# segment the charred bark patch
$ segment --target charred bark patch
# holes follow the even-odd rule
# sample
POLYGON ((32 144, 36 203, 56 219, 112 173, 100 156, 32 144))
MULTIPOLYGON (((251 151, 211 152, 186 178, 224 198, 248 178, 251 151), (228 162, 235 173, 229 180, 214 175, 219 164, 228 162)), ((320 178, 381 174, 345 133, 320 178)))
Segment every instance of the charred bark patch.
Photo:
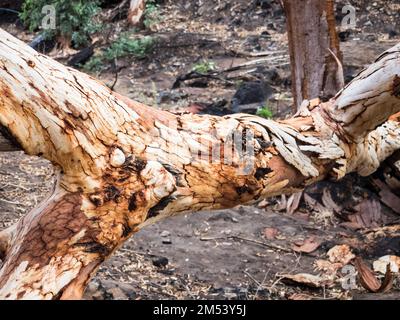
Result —
POLYGON ((400 98, 400 77, 396 75, 393 82, 393 95, 400 98))
POLYGON ((122 183, 126 181, 128 178, 129 180, 130 175, 129 173, 120 171, 119 174, 120 176, 117 181, 118 183, 122 183))
POLYGON ((126 160, 124 167, 130 170, 132 170, 138 173, 139 173, 146 167, 147 163, 148 162, 144 159, 139 158, 135 159, 134 160, 132 156, 129 156, 126 160))
POLYGON ((261 180, 262 179, 268 174, 272 172, 273 171, 269 168, 258 168, 255 173, 254 176, 257 180, 261 180))
POLYGON ((123 229, 122 237, 125 238, 129 236, 132 233, 133 229, 127 224, 129 223, 125 223, 122 225, 123 229))
POLYGON ((93 242, 86 242, 78 243, 74 244, 75 247, 79 247, 83 248, 83 251, 87 253, 97 253, 101 255, 101 256, 105 256, 109 254, 110 250, 105 246, 97 242, 91 241, 93 242))
POLYGON ((100 194, 96 193, 97 194, 93 194, 89 195, 89 200, 97 207, 102 206, 104 202, 103 198, 100 194))
POLYGON ((137 208, 136 193, 132 194, 129 200, 128 209, 130 212, 136 210, 137 208))
POLYGON ((247 185, 243 185, 245 186, 242 186, 235 188, 236 191, 239 196, 246 193, 250 193, 251 190, 250 189, 247 185))
POLYGON ((272 142, 263 140, 264 139, 256 138, 257 142, 258 142, 262 149, 266 149, 271 146, 272 146, 272 142))
POLYGON ((165 169, 174 176, 176 182, 176 186, 181 187, 185 187, 185 185, 182 178, 182 172, 178 170, 172 166, 168 164, 162 164, 165 169))
POLYGON ((155 217, 163 210, 166 208, 169 203, 175 200, 176 200, 176 198, 172 196, 168 196, 168 197, 163 198, 157 205, 149 209, 148 216, 147 214, 147 219, 155 217))
POLYGON ((106 187, 104 191, 104 201, 106 202, 113 201, 117 202, 121 194, 121 192, 117 187, 110 185, 106 187))

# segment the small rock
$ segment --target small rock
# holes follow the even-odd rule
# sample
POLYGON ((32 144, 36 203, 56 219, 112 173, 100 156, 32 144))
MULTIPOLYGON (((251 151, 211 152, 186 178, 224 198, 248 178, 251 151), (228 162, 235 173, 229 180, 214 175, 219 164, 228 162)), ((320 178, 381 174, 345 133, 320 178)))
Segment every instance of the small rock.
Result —
POLYGON ((160 236, 165 238, 166 237, 170 236, 170 232, 165 230, 163 231, 162 231, 160 236))
POLYGON ((162 240, 162 243, 165 244, 172 244, 172 243, 171 239, 167 238, 166 238, 162 240))
POLYGON ((87 287, 86 290, 89 293, 93 293, 97 291, 99 287, 99 284, 95 282, 90 282, 87 287))
POLYGON ((232 221, 232 219, 231 214, 230 214, 226 212, 218 212, 220 213, 216 213, 206 220, 211 221, 216 221, 221 220, 228 221, 232 221))
POLYGON ((126 266, 126 263, 122 261, 115 259, 111 262, 111 265, 116 268, 122 268, 125 264, 126 266))
POLYGON ((270 37, 270 33, 267 31, 265 30, 261 32, 261 36, 264 37, 270 37))
POLYGON ((248 294, 248 290, 245 288, 240 288, 240 289, 237 295, 237 299, 240 300, 247 300, 248 294))
POLYGON ((174 274, 175 270, 176 269, 160 269, 158 272, 165 275, 172 276, 174 274))
POLYGON ((232 293, 236 292, 236 289, 231 287, 226 287, 225 289, 224 287, 224 292, 227 293, 232 293))
POLYGON ((100 280, 100 286, 104 288, 105 291, 108 291, 113 288, 117 286, 118 286, 118 282, 114 280, 100 280))
POLYGON ((271 4, 272 0, 257 0, 256 3, 256 5, 261 7, 263 9, 269 9, 271 8, 271 4))
POLYGON ((135 294, 135 289, 133 285, 126 283, 121 282, 121 283, 118 284, 118 287, 121 288, 126 295, 130 296, 135 294))
POLYGON ((350 36, 350 31, 346 30, 346 31, 339 32, 338 34, 340 41, 344 42, 348 40, 350 36))
POLYGON ((107 292, 110 293, 115 300, 128 300, 128 298, 122 290, 118 287, 114 287, 114 288, 108 290, 107 292))
POLYGON ((388 26, 386 29, 390 40, 391 39, 392 39, 398 35, 399 35, 399 34, 395 27, 393 26, 388 26))
POLYGON ((377 36, 373 34, 370 34, 366 36, 365 39, 365 40, 369 42, 373 42, 377 40, 377 36))
POLYGON ((234 299, 237 299, 237 294, 235 293, 225 293, 225 298, 230 300, 234 299))
POLYGON ((156 257, 152 259, 152 262, 154 266, 159 267, 163 267, 167 266, 169 262, 168 258, 164 257, 160 256, 162 257, 156 257))
POLYGON ((148 70, 153 70, 157 69, 157 65, 155 63, 151 63, 150 65, 149 63, 148 70))
POLYGON ((254 113, 257 111, 257 107, 261 107, 265 105, 267 100, 271 97, 274 92, 271 86, 264 81, 258 80, 256 81, 243 83, 239 88, 235 94, 232 99, 232 111, 236 113, 241 112, 254 113), (250 108, 245 106, 252 106, 250 108))

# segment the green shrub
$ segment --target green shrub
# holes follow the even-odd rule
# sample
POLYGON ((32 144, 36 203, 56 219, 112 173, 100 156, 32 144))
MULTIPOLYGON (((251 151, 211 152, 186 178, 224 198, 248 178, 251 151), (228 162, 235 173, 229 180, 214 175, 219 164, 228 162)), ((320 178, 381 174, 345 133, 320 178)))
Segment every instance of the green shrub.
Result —
POLYGON ((103 68, 104 60, 101 56, 94 56, 90 58, 82 67, 84 71, 97 73, 101 72, 103 68))
POLYGON ((215 62, 211 61, 204 60, 203 62, 195 64, 192 70, 201 74, 205 74, 216 69, 216 65, 215 62))
POLYGON ((73 0, 26 0, 23 5, 20 17, 30 31, 41 29, 42 21, 46 14, 42 12, 42 8, 46 5, 53 5, 56 13, 56 29, 51 29, 41 30, 42 33, 46 38, 61 37, 72 41, 75 47, 83 46, 88 44, 90 39, 90 35, 99 30, 100 24, 95 22, 94 18, 100 9, 98 0, 89 1, 73 0))
POLYGON ((144 15, 144 20, 143 22, 145 27, 148 28, 154 24, 155 24, 161 21, 161 18, 159 10, 159 6, 157 5, 155 0, 147 0, 144 15))
POLYGON ((109 48, 105 51, 104 55, 105 59, 110 61, 127 56, 133 56, 137 58, 143 58, 150 52, 154 45, 154 40, 151 36, 146 36, 142 38, 131 39, 128 33, 124 33, 119 36, 119 38, 113 42, 109 48))
POLYGON ((270 108, 266 105, 259 109, 258 108, 257 115, 259 116, 267 119, 271 119, 273 117, 273 113, 270 108))
POLYGON ((103 68, 103 66, 120 58, 131 56, 137 58, 142 58, 146 57, 154 47, 155 43, 155 38, 148 36, 141 38, 131 39, 129 33, 123 33, 113 42, 111 44, 105 51, 100 54, 93 56, 83 67, 84 70, 94 72, 100 72, 103 68))

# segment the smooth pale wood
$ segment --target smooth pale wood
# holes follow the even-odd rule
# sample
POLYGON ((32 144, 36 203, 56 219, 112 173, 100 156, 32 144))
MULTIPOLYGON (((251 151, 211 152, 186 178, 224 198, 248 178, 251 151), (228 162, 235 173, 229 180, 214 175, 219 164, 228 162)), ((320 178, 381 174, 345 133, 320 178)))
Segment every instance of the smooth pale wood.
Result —
POLYGON ((244 114, 221 117, 187 114, 175 115, 140 104, 109 90, 106 86, 90 76, 64 66, 49 58, 38 53, 0 28, 0 124, 8 129, 27 154, 44 156, 59 169, 58 181, 52 195, 10 229, 0 232, 0 253, 6 257, 0 272, 0 299, 63 299, 80 298, 87 283, 100 264, 112 254, 130 236, 145 226, 167 217, 185 212, 228 208, 271 196, 298 191, 310 184, 328 177, 338 179, 353 171, 368 175, 379 167, 379 163, 400 148, 399 137, 400 133, 399 118, 388 118, 400 110, 400 45, 395 46, 384 54, 332 100, 326 103, 306 103, 301 114, 284 121, 274 121, 244 114), (235 132, 241 137, 239 141, 231 141, 235 132))

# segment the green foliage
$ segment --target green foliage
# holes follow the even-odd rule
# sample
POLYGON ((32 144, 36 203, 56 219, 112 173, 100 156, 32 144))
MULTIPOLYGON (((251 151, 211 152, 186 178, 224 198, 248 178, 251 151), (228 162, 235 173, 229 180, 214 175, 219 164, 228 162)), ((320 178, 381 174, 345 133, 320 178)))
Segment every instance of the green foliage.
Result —
POLYGON ((145 27, 148 28, 157 23, 161 21, 161 18, 159 10, 159 6, 157 5, 155 0, 147 0, 145 9, 144 14, 144 20, 143 22, 145 27))
POLYGON ((52 38, 56 36, 60 36, 67 39, 71 39, 76 47, 88 44, 90 39, 90 35, 99 30, 100 25, 94 21, 94 18, 100 9, 98 0, 89 1, 73 0, 26 0, 23 5, 20 17, 26 26, 32 31, 40 29, 42 24, 42 19, 45 17, 46 13, 42 13, 42 8, 46 5, 53 5, 56 13, 56 29, 41 30, 43 35, 47 38, 52 38))
POLYGON ((84 71, 88 72, 92 72, 97 73, 101 72, 103 68, 104 60, 101 56, 93 56, 82 66, 84 71))
POLYGON ((130 38, 128 33, 123 33, 118 39, 113 42, 109 48, 105 51, 104 55, 105 59, 110 61, 127 56, 133 56, 137 58, 143 58, 151 51, 154 46, 154 40, 152 37, 148 36, 142 38, 132 39, 130 38))
POLYGON ((266 105, 259 109, 258 108, 257 115, 259 116, 267 119, 271 119, 273 117, 273 113, 270 108, 266 105))
POLYGON ((83 67, 84 70, 94 72, 100 72, 103 68, 104 65, 114 61, 117 59, 125 57, 130 56, 138 58, 144 58, 153 48, 155 44, 155 41, 153 37, 148 36, 141 38, 131 39, 129 33, 122 33, 120 37, 113 42, 104 52, 99 55, 93 56, 83 67))
POLYGON ((206 60, 203 61, 203 62, 195 64, 192 70, 201 74, 205 74, 216 69, 216 65, 215 62, 206 60))

